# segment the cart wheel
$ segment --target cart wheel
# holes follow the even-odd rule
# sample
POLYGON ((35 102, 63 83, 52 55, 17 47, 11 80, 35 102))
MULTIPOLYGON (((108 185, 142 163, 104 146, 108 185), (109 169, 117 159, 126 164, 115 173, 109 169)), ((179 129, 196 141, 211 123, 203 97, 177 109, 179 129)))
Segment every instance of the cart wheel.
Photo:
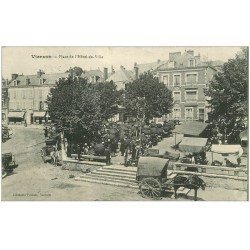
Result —
POLYGON ((141 183, 139 189, 140 187, 140 190, 142 197, 147 198, 158 199, 160 198, 162 193, 162 189, 161 185, 159 181, 153 178, 145 178, 141 183))

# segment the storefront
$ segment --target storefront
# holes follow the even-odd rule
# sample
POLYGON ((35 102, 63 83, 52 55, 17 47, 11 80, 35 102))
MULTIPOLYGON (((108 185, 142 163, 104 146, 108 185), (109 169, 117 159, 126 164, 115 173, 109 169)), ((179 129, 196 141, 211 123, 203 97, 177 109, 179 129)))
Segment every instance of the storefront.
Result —
POLYGON ((33 115, 33 123, 36 124, 44 124, 46 120, 46 112, 44 111, 36 111, 38 112, 34 112, 33 115))
POLYGON ((9 112, 8 116, 9 124, 17 124, 19 125, 24 123, 25 112, 21 111, 12 111, 14 112, 9 112))

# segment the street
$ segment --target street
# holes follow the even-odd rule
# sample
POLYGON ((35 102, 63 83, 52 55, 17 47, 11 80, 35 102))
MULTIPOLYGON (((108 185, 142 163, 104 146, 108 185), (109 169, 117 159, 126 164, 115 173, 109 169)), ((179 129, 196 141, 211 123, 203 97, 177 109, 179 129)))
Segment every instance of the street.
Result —
MULTIPOLYGON (((44 132, 40 126, 35 127, 13 126, 13 134, 9 140, 2 144, 2 152, 12 152, 18 165, 13 174, 2 179, 2 200, 6 201, 9 200, 21 201, 25 200, 48 201, 107 201, 111 200, 128 201, 135 201, 148 200, 143 198, 138 194, 139 190, 107 185, 77 181, 68 177, 73 174, 75 178, 83 174, 78 171, 73 171, 63 170, 59 167, 55 167, 49 163, 44 163, 39 152, 44 145, 44 132)), ((198 200, 247 200, 247 194, 243 191, 214 188, 206 188, 206 191, 198 190, 198 200)), ((187 197, 181 196, 177 199, 182 201, 187 200, 192 200, 193 192, 192 190, 187 197)), ((176 200, 165 196, 162 200, 175 201, 176 200)))

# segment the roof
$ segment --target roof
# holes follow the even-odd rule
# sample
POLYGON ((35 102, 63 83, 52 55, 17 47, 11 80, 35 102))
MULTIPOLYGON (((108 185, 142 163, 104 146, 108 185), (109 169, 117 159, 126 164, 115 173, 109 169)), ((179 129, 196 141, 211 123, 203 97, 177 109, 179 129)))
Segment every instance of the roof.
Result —
POLYGON ((174 133, 178 133, 193 136, 200 136, 204 130, 205 130, 208 125, 207 123, 204 123, 196 121, 188 121, 190 122, 185 122, 180 125, 176 125, 175 129, 173 131, 174 133))
POLYGON ((97 70, 93 70, 85 71, 84 74, 83 72, 81 76, 83 77, 87 77, 98 76, 101 78, 103 77, 103 72, 99 69, 95 69, 97 70))
POLYGON ((208 138, 204 138, 188 137, 183 137, 181 143, 180 142, 179 147, 180 151, 184 152, 188 152, 192 153, 197 152, 201 152, 205 147, 207 143, 208 138))
POLYGON ((158 67, 166 63, 168 61, 156 61, 156 62, 141 64, 136 64, 136 66, 137 66, 139 70, 139 74, 141 74, 148 71, 154 70, 158 67))
POLYGON ((211 148, 211 152, 217 153, 220 154, 235 154, 241 156, 243 154, 243 150, 241 146, 239 145, 225 145, 217 144, 213 144, 211 148))
MULTIPOLYGON (((69 73, 54 73, 52 74, 42 74, 40 78, 36 75, 20 75, 14 80, 17 80, 17 86, 27 86, 27 82, 26 79, 29 79, 29 83, 28 86, 37 86, 41 85, 39 80, 39 79, 43 79, 43 83, 42 85, 52 85, 56 84, 56 80, 57 82, 59 78, 67 78, 69 75, 69 73)), ((8 86, 14 86, 14 84, 13 79, 8 86)))
POLYGON ((120 70, 119 70, 115 72, 111 75, 108 77, 107 81, 113 81, 117 86, 117 88, 118 90, 124 88, 124 84, 130 82, 134 80, 134 76, 132 71, 127 70, 123 67, 121 65, 120 70))

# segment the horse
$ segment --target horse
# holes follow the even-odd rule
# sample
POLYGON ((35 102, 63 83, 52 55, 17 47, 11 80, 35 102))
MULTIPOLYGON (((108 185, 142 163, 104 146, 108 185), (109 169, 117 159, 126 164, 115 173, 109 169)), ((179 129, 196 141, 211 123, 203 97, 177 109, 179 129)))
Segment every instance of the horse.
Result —
POLYGON ((177 191, 179 187, 184 187, 190 189, 194 189, 195 194, 194 195, 194 200, 197 201, 197 190, 201 187, 202 190, 205 190, 206 184, 203 180, 196 175, 182 176, 184 175, 178 175, 174 177, 173 179, 174 195, 176 200, 177 198, 177 191))

